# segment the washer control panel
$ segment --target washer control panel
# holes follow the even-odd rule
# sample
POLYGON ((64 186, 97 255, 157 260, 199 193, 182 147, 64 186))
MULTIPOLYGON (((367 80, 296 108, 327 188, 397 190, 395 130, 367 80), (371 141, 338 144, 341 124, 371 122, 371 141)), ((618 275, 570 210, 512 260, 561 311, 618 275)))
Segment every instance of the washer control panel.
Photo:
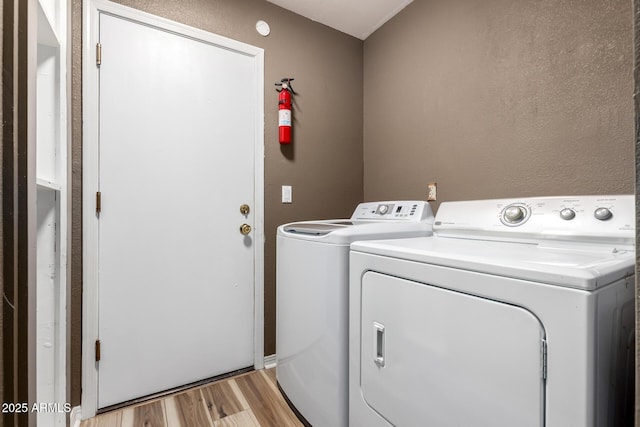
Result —
POLYGON ((613 238, 617 241, 632 241, 635 237, 635 198, 632 194, 611 196, 544 197, 534 198, 483 200, 476 201, 444 202, 440 205, 434 224, 434 233, 444 235, 478 235, 487 237, 496 236, 507 236, 511 239, 525 239, 598 240, 613 238))
POLYGON ((429 218, 433 218, 433 214, 428 203, 424 201, 383 201, 381 202, 367 202, 359 204, 352 216, 350 220, 385 220, 409 222, 419 222, 429 218))

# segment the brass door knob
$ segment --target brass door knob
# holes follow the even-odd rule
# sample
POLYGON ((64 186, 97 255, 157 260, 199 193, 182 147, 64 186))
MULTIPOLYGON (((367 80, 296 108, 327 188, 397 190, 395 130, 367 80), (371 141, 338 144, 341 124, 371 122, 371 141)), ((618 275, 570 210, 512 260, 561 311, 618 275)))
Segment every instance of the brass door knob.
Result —
POLYGON ((240 230, 241 234, 246 235, 250 233, 252 229, 250 225, 246 224, 242 224, 240 227, 240 230))
POLYGON ((250 210, 250 209, 249 205, 245 204, 244 204, 240 206, 240 211, 242 215, 246 215, 249 214, 250 210))

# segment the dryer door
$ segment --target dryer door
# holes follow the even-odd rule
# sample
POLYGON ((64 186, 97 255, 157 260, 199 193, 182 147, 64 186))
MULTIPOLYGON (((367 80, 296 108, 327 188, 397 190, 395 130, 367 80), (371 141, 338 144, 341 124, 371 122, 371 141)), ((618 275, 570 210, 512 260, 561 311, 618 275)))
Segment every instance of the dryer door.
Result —
POLYGON ((362 279, 361 355, 361 388, 363 397, 369 406, 393 425, 404 426, 477 426, 506 427, 542 426, 544 410, 543 348, 544 330, 538 319, 530 312, 519 307, 374 272, 367 272, 362 279))

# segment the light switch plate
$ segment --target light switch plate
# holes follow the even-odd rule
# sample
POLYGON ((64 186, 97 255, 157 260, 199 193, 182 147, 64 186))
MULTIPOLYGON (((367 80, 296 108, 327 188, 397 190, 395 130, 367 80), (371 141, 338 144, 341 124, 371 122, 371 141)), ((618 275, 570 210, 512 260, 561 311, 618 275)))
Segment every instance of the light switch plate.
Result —
POLYGON ((282 203, 292 203, 292 186, 287 185, 283 185, 282 188, 282 203))

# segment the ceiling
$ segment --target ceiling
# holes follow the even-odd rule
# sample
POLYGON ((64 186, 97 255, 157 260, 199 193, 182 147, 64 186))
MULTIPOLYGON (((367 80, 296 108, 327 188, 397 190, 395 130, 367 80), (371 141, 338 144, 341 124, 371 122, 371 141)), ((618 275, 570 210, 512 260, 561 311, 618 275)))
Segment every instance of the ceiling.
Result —
POLYGON ((414 0, 266 0, 272 3, 298 14, 348 34, 362 41, 414 0))

